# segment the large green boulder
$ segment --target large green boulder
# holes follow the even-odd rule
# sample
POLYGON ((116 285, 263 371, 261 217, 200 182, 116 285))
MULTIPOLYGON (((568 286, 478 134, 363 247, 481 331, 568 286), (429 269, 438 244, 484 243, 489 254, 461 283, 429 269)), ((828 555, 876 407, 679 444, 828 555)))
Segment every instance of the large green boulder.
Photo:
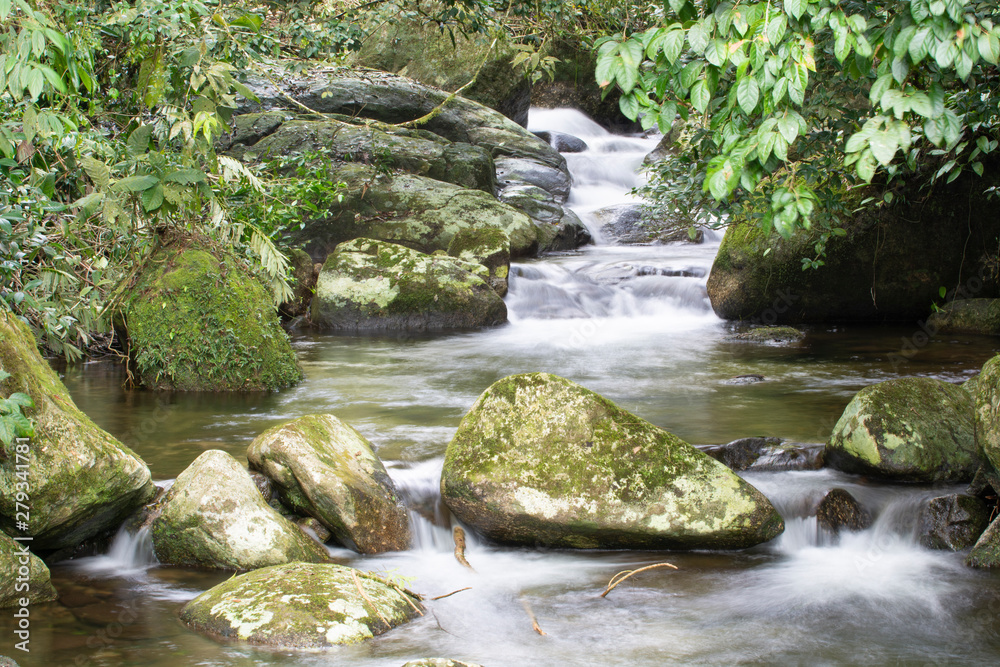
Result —
POLYGON ((428 255, 396 244, 361 238, 340 245, 328 258, 321 271, 312 303, 311 318, 315 326, 332 330, 421 331, 475 328, 505 323, 507 314, 505 304, 487 282, 488 270, 483 266, 442 254, 428 255))
POLYGON ((54 600, 59 596, 50 580, 50 573, 44 562, 30 551, 28 547, 31 542, 17 542, 4 533, 0 533, 0 569, 5 574, 0 580, 0 608, 20 606, 23 599, 32 605, 54 600))
POLYGON ((975 422, 978 445, 983 455, 993 467, 995 471, 1000 472, 1000 355, 994 357, 984 364, 982 371, 977 377, 973 390, 975 399, 975 422))
POLYGON ((279 514, 265 502, 250 475, 231 455, 219 450, 210 450, 203 453, 177 477, 166 496, 158 504, 159 515, 153 520, 151 528, 154 551, 160 562, 166 564, 224 569, 249 570, 296 561, 327 562, 328 552, 293 523, 279 514))
POLYGON ((457 518, 485 536, 500 543, 580 548, 689 549, 731 549, 748 547, 771 539, 783 531, 783 520, 762 494, 730 470, 677 437, 625 411, 608 400, 572 382, 550 374, 536 373, 503 378, 485 391, 464 418, 447 449, 442 477, 442 497, 457 518))
POLYGON ((12 535, 29 535, 33 537, 32 550, 43 551, 74 547, 87 539, 116 529, 121 522, 156 493, 148 468, 139 456, 92 422, 74 403, 67 389, 38 353, 34 337, 28 327, 10 313, 0 312, 0 368, 11 376, 0 382, 0 396, 6 397, 18 392, 27 394, 34 401, 34 407, 25 409, 23 413, 34 421, 35 435, 27 445, 27 453, 19 452, 13 447, 0 447, 0 529, 12 535), (18 492, 27 478, 30 490, 30 516, 27 530, 18 530, 18 492))
POLYGON ((314 517, 327 527, 340 543, 362 553, 376 553, 408 549, 411 537, 408 515, 396 494, 394 484, 368 441, 354 429, 332 414, 305 416, 265 431, 252 442, 247 452, 250 468, 266 475, 280 490, 283 503, 296 512, 314 517))
MULTIPOLYGON (((951 184, 935 184, 933 196, 919 190, 919 179, 913 179, 895 199, 895 204, 857 215, 845 225, 846 236, 831 236, 820 268, 803 270, 803 258, 813 259, 824 225, 814 224, 811 231, 801 231, 785 241, 775 234, 765 235, 754 221, 740 221, 727 229, 706 286, 715 312, 724 319, 758 319, 766 324, 807 322, 920 320, 926 317, 929 305, 939 298, 942 286, 956 289, 957 296, 1000 297, 1000 283, 989 274, 988 265, 996 251, 1000 220, 995 214, 996 204, 983 193, 994 183, 968 173, 951 184)), ((845 207, 856 208, 864 196, 882 197, 876 190, 857 190, 843 195, 845 207)))
POLYGON ((891 380, 866 387, 857 393, 845 409, 834 429, 825 451, 825 460, 829 466, 848 472, 870 475, 908 482, 970 481, 981 462, 976 449, 972 398, 962 387, 932 378, 905 377, 891 380))
MULTIPOLYGON (((396 169, 492 194, 495 188, 496 177, 493 160, 486 149, 466 143, 450 141, 426 131, 358 126, 335 120, 290 120, 282 123, 266 136, 251 144, 234 144, 226 153, 245 161, 269 159, 293 154, 314 152, 344 161, 368 164, 381 171, 396 169)), ((269 117, 273 114, 248 114, 247 120, 259 116, 269 117)))
POLYGON ((218 639, 237 640, 252 644, 301 649, 317 649, 359 642, 381 634, 412 619, 418 612, 417 601, 402 590, 364 572, 333 564, 321 565, 302 563, 293 563, 256 570, 230 579, 206 591, 186 604, 180 614, 180 620, 193 629, 218 639))
POLYGON ((298 382, 302 376, 286 333, 282 331, 271 293, 234 258, 204 239, 179 238, 165 241, 150 257, 125 297, 122 309, 130 356, 141 384, 149 388, 197 391, 253 391, 278 389, 298 382))
POLYGON ((413 174, 380 174, 371 166, 348 163, 332 163, 327 167, 325 179, 346 184, 343 201, 326 211, 324 215, 306 220, 301 229, 291 233, 291 241, 302 246, 320 263, 341 243, 363 237, 398 243, 422 252, 447 251, 455 235, 464 230, 499 229, 508 235, 510 242, 509 252, 515 256, 531 255, 538 249, 538 233, 532 220, 514 208, 481 191, 468 189, 413 174))
POLYGON ((972 298, 974 299, 958 299, 945 304, 941 309, 931 315, 927 322, 927 328, 934 331, 944 333, 965 333, 989 335, 1000 335, 1000 299, 972 298))
POLYGON ((503 34, 496 40, 491 36, 446 30, 420 16, 401 17, 397 14, 392 20, 383 21, 366 38, 362 47, 351 60, 358 65, 399 74, 446 91, 453 91, 463 87, 462 96, 498 111, 522 126, 526 126, 531 98, 531 85, 527 77, 512 66, 512 60, 516 52, 506 41, 503 34))

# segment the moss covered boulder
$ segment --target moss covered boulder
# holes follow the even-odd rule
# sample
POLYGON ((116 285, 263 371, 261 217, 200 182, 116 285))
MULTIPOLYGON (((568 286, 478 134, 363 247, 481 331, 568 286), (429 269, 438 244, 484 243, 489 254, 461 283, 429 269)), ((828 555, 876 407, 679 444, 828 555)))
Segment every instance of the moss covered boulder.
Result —
POLYGON ((487 269, 487 282, 500 297, 504 297, 508 290, 508 282, 510 267, 510 244, 508 235, 503 230, 489 228, 485 229, 468 229, 458 232, 453 238, 448 248, 448 255, 472 263, 480 264, 487 269))
POLYGON ((265 431, 252 442, 246 454, 251 468, 261 472, 275 483, 281 492, 283 502, 294 511, 314 517, 327 527, 340 543, 362 553, 377 553, 407 549, 410 545, 410 530, 407 511, 401 505, 392 481, 369 442, 354 429, 332 414, 306 416, 265 431))
POLYGON ((984 456, 993 467, 994 471, 1000 472, 1000 354, 989 360, 984 366, 980 374, 975 378, 976 382, 972 388, 975 399, 975 412, 976 434, 979 446, 984 456))
POLYGON ((568 380, 544 373, 506 377, 488 388, 463 419, 446 453, 442 479, 442 497, 457 518, 489 538, 502 543, 576 548, 727 549, 748 547, 771 539, 783 531, 783 520, 760 492, 722 465, 679 438, 631 414, 602 397, 568 380))
MULTIPOLYGON (((996 204, 984 194, 1000 171, 987 167, 987 180, 968 173, 948 185, 936 184, 932 195, 914 178, 896 198, 896 205, 859 214, 845 226, 846 236, 829 238, 822 267, 802 271, 802 259, 815 257, 815 245, 824 227, 815 223, 811 231, 798 233, 787 240, 764 234, 754 222, 741 221, 728 228, 713 265, 707 288, 715 313, 726 319, 758 319, 766 324, 841 321, 913 321, 925 319, 929 305, 938 299, 941 286, 958 287, 958 293, 987 297, 1000 297, 1000 283, 989 275, 988 264, 996 253, 1000 219, 995 213, 996 204)), ((843 195, 845 207, 855 208, 866 195, 881 199, 878 191, 859 189, 843 195)))
POLYGON ((20 601, 26 599, 30 605, 54 600, 59 596, 50 580, 50 573, 44 562, 28 549, 29 542, 17 542, 4 533, 0 533, 0 569, 4 574, 0 581, 0 608, 17 606, 21 606, 20 601))
POLYGON ((506 305, 487 282, 488 270, 483 266, 442 254, 428 255, 396 244, 367 239, 357 239, 340 245, 325 263, 319 277, 311 311, 313 324, 321 328, 337 330, 415 331, 463 329, 501 324, 506 321, 506 305))
POLYGON ((1000 299, 982 299, 961 299, 949 302, 940 311, 933 313, 927 322, 927 329, 944 333, 965 333, 989 335, 1000 335, 1000 299))
POLYGON ((293 523, 280 515, 265 502, 250 475, 232 456, 219 450, 210 450, 203 453, 179 475, 161 503, 160 514, 152 521, 152 536, 155 553, 160 562, 167 564, 224 569, 247 570, 296 561, 323 562, 328 561, 328 552, 293 523))
POLYGON ((908 377, 895 379, 869 386, 858 392, 847 406, 835 427, 825 451, 825 459, 829 466, 848 472, 878 476, 900 481, 920 482, 967 481, 972 479, 980 463, 975 441, 972 398, 962 387, 936 379, 908 377))
POLYGON ((32 535, 32 549, 45 551, 77 546, 86 539, 116 529, 121 521, 155 494, 148 467, 135 453, 97 426, 77 408, 65 386, 38 353, 34 337, 28 327, 9 313, 0 312, 0 368, 11 376, 0 383, 0 395, 6 397, 17 392, 25 393, 34 401, 34 407, 25 409, 23 413, 34 421, 35 434, 19 457, 15 447, 0 447, 0 529, 12 535, 32 535), (28 531, 16 531, 18 484, 24 481, 24 469, 29 473, 31 509, 28 531))
POLYGON ((972 567, 983 568, 1000 568, 1000 517, 993 520, 975 543, 966 558, 966 564, 972 567))
MULTIPOLYGON (((486 149, 464 142, 454 142, 426 131, 385 127, 379 128, 365 127, 339 121, 297 119, 284 122, 269 134, 253 143, 234 143, 226 153, 245 161, 264 160, 300 153, 315 152, 347 162, 356 162, 370 165, 380 170, 400 170, 492 194, 495 188, 496 177, 493 159, 486 149)), ((274 114, 249 114, 249 116, 267 117, 274 114)))
POLYGON ((217 639, 236 640, 252 644, 301 649, 317 649, 359 642, 384 633, 416 617, 419 603, 405 592, 363 572, 333 564, 321 565, 302 563, 292 563, 257 570, 233 578, 203 593, 185 605, 180 614, 181 621, 193 629, 217 639))
POLYGON ((123 304, 124 324, 130 355, 141 384, 149 388, 200 391, 273 390, 294 384, 302 377, 286 333, 281 329, 271 293, 232 257, 220 250, 212 250, 208 242, 184 239, 165 243, 153 253, 128 292, 123 304))

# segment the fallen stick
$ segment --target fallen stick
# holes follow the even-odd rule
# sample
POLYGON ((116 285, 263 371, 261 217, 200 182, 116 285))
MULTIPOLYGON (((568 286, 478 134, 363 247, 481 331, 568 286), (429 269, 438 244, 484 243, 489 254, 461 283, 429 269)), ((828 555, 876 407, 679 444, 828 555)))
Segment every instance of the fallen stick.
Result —
POLYGON ((465 587, 440 596, 430 598, 431 601, 435 601, 440 600, 446 598, 463 591, 471 590, 472 587, 465 587))
POLYGON ((662 567, 667 567, 675 570, 679 569, 675 565, 665 562, 650 565, 634 570, 628 570, 620 572, 612 577, 603 593, 599 596, 603 598, 621 583, 636 574, 649 570, 662 567))
POLYGON ((361 585, 361 584, 356 572, 352 570, 352 577, 357 589, 363 598, 372 608, 378 616, 385 624, 387 628, 391 629, 392 625, 366 593, 361 585))
POLYGON ((540 627, 534 614, 529 602, 525 597, 521 597, 521 602, 532 623, 533 628, 536 633, 542 636, 546 636, 546 633, 540 627))
POLYGON ((476 571, 467 560, 465 556, 466 542, 464 529, 459 526, 455 526, 453 529, 453 537, 455 544, 454 554, 457 561, 461 564, 474 572, 476 571))

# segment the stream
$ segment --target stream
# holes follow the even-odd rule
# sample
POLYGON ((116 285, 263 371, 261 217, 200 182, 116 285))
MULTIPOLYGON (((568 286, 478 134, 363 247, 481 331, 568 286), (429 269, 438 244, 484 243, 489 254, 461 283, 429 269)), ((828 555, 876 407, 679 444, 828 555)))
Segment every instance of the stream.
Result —
MULTIPOLYGON (((121 367, 103 360, 67 370, 63 378, 82 410, 144 458, 157 481, 171 480, 206 449, 223 449, 243 461, 249 441, 266 428, 305 414, 331 411, 370 438, 413 512, 415 539, 411 550, 373 557, 333 548, 337 562, 390 575, 428 597, 469 589, 430 603, 426 615, 365 644, 312 653, 262 649, 210 640, 186 629, 176 617, 182 604, 232 574, 159 566, 146 535, 119 534, 106 554, 57 564, 51 570, 61 601, 32 609, 32 654, 14 656, 21 665, 302 665, 400 666, 409 659, 440 656, 496 667, 530 665, 665 665, 802 664, 815 665, 1000 665, 1000 574, 965 568, 962 554, 926 550, 916 540, 917 515, 924 499, 963 490, 963 486, 880 485, 832 470, 746 473, 745 477, 771 500, 786 520, 786 533, 769 543, 741 552, 568 551, 496 547, 471 539, 466 555, 475 572, 458 564, 437 489, 444 451, 461 418, 490 383, 513 373, 545 371, 571 379, 694 444, 717 444, 748 436, 776 436, 803 443, 824 443, 852 394, 867 385, 906 374, 963 382, 1000 349, 995 337, 936 336, 897 368, 892 357, 916 332, 915 327, 812 326, 801 344, 760 345, 731 340, 732 326, 714 316, 704 286, 721 237, 710 231, 702 244, 620 246, 604 243, 513 265, 508 297, 509 324, 489 330, 432 336, 346 336, 296 331, 292 339, 307 379, 281 393, 241 396, 165 394, 123 389, 121 367), (813 506, 832 487, 846 488, 877 517, 871 529, 834 538, 817 528, 813 506), (615 573, 667 560, 678 570, 655 569, 628 580, 603 599, 600 594, 615 573), (731 378, 751 373, 765 377, 757 384, 731 384, 731 378), (533 631, 531 613, 546 635, 533 631)), ((572 110, 532 110, 530 129, 561 131, 583 138, 590 149, 566 156, 574 179, 569 205, 588 223, 593 209, 630 201, 643 156, 656 145, 657 137, 615 137, 572 110)), ((9 638, 13 626, 5 614, 0 629, 9 638)))

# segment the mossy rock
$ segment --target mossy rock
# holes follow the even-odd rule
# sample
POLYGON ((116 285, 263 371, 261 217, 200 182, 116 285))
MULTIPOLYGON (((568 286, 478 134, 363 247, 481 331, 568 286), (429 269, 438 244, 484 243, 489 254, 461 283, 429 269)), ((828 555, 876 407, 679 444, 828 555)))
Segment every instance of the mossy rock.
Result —
POLYGON ((246 452, 250 467, 263 473, 281 489, 283 501, 294 511, 314 517, 327 527, 341 544, 365 554, 409 549, 411 536, 407 511, 401 505, 393 483, 369 442, 354 429, 332 414, 306 416, 269 429, 254 439, 246 452))
POLYGON ((417 81, 448 91, 453 91, 463 87, 475 78, 473 84, 462 91, 463 96, 498 111, 521 126, 526 126, 531 98, 531 85, 524 73, 516 71, 511 62, 516 53, 502 35, 495 41, 489 36, 448 31, 415 17, 407 19, 382 22, 366 39, 363 46, 351 60, 355 64, 406 76, 417 81))
POLYGON ((211 252, 190 240, 163 244, 154 252, 125 297, 123 310, 130 355, 141 384, 149 388, 191 391, 254 391, 279 389, 298 382, 302 376, 287 335, 281 328, 270 292, 232 257, 221 251, 211 252))
POLYGON ((505 377, 486 390, 464 418, 447 449, 442 477, 442 498, 457 518, 488 538, 506 544, 580 548, 693 549, 732 549, 748 547, 774 538, 783 531, 783 520, 762 494, 723 465, 673 435, 633 415, 604 398, 568 380, 544 373, 505 377))
POLYGON ((992 299, 979 298, 975 299, 961 299, 949 302, 940 311, 933 313, 927 322, 927 329, 944 333, 965 333, 989 335, 1000 335, 1000 299, 992 299))
POLYGON ((391 130, 349 125, 339 121, 294 120, 285 122, 268 135, 251 144, 234 144, 226 153, 243 161, 264 160, 300 153, 314 152, 343 161, 370 165, 380 171, 399 170, 472 189, 477 189, 492 195, 495 189, 496 179, 493 159, 486 149, 467 143, 453 142, 430 133, 409 130, 401 128, 391 130))
POLYGON ((506 322, 506 305, 487 282, 488 274, 486 267, 442 254, 429 255, 395 244, 369 239, 357 239, 340 245, 327 260, 320 274, 312 307, 312 322, 320 328, 353 331, 430 331, 472 328, 497 325, 506 322))
POLYGON ((574 211, 558 202, 556 197, 542 188, 527 184, 514 184, 505 188, 497 195, 501 202, 508 204, 528 216, 535 223, 538 245, 538 252, 563 251, 576 249, 593 241, 589 231, 574 211))
POLYGON ((284 317, 298 317, 308 313, 312 297, 315 291, 316 281, 315 265, 310 255, 300 248, 295 248, 288 252, 289 265, 293 280, 293 296, 291 300, 281 304, 279 311, 284 317))
POLYGON ((160 504, 159 515, 152 522, 152 537, 155 554, 161 563, 175 565, 223 569, 248 570, 297 561, 321 563, 329 560, 328 552, 293 523, 279 514, 265 502, 250 475, 231 455, 219 450, 210 450, 203 453, 179 475, 160 504))
POLYGON ((402 667, 482 667, 482 665, 449 659, 441 658, 425 658, 406 662, 402 667))
POLYGON ((326 177, 330 182, 345 182, 344 199, 321 215, 306 221, 302 229, 291 233, 291 242, 303 246, 316 261, 323 262, 338 244, 362 237, 397 243, 427 253, 447 250, 456 234, 464 230, 500 229, 510 238, 509 252, 514 256, 532 256, 538 249, 537 231, 531 219, 516 209, 479 190, 471 190, 413 174, 380 174, 372 167, 360 164, 334 163, 327 166, 326 177))
POLYGON ((990 522, 990 508, 985 501, 975 496, 964 494, 952 494, 930 499, 921 511, 919 529, 920 543, 927 548, 957 551, 967 549, 976 543, 990 522))
POLYGON ((0 312, 0 368, 12 376, 0 383, 0 397, 19 392, 28 393, 35 405, 23 413, 34 421, 35 435, 30 441, 26 458, 18 458, 13 447, 0 447, 0 529, 12 535, 31 534, 33 550, 44 551, 73 547, 90 538, 116 529, 127 516, 155 494, 148 467, 134 452, 92 422, 74 403, 67 389, 39 354, 34 337, 28 327, 10 313, 0 312), (24 480, 18 477, 18 463, 26 463, 30 477, 31 499, 30 528, 26 533, 16 530, 18 483, 24 480))
POLYGON ((976 380, 973 390, 975 399, 975 419, 978 444, 984 456, 993 467, 995 471, 1000 472, 1000 354, 986 362, 976 380))
POLYGON ((488 273, 487 281, 501 299, 507 294, 510 265, 510 245, 509 236, 502 230, 493 228, 465 229, 456 233, 448 247, 448 255, 472 263, 477 263, 486 268, 488 273))
POLYGON ((906 482, 954 482, 971 480, 981 462, 975 443, 973 402, 968 393, 960 387, 934 378, 905 377, 871 385, 858 392, 847 406, 835 427, 825 452, 827 464, 842 471, 870 475, 906 482))
POLYGON ((732 339, 754 343, 771 344, 798 342, 802 341, 806 335, 803 332, 793 327, 787 326, 763 326, 752 328, 746 331, 738 332, 731 336, 732 339))
POLYGON ((976 542, 966 558, 965 563, 971 567, 982 568, 1000 568, 1000 516, 992 521, 976 542))
MULTIPOLYGON (((1000 282, 988 276, 985 269, 1000 235, 1000 219, 995 214, 995 204, 984 193, 995 182, 967 174, 950 184, 935 186, 932 196, 920 190, 916 178, 897 196, 895 205, 860 214, 845 225, 846 237, 830 237, 821 268, 803 270, 802 258, 813 258, 823 225, 814 224, 811 231, 800 231, 787 240, 764 234, 756 223, 740 220, 727 229, 706 285, 714 310, 722 318, 732 320, 756 320, 768 324, 847 321, 916 321, 925 318, 929 305, 939 298, 940 286, 961 286, 960 293, 974 293, 980 297, 1000 297, 1000 282)), ((857 208, 862 198, 871 195, 881 200, 881 194, 873 189, 859 189, 842 195, 846 207, 857 208)), ((1000 169, 987 168, 987 175, 1000 173, 1000 169)))
POLYGON ((193 629, 216 639, 242 641, 250 644, 299 649, 318 649, 361 642, 381 634, 416 617, 419 603, 407 594, 364 572, 333 564, 320 565, 303 563, 292 563, 257 570, 233 578, 206 591, 185 605, 180 614, 181 621, 193 629))
POLYGON ((29 542, 17 542, 5 534, 0 532, 0 566, 4 575, 0 581, 0 608, 21 606, 20 601, 26 598, 31 605, 47 602, 57 599, 58 595, 50 580, 50 573, 44 562, 28 549, 29 542), (27 590, 18 590, 26 584, 27 590))

